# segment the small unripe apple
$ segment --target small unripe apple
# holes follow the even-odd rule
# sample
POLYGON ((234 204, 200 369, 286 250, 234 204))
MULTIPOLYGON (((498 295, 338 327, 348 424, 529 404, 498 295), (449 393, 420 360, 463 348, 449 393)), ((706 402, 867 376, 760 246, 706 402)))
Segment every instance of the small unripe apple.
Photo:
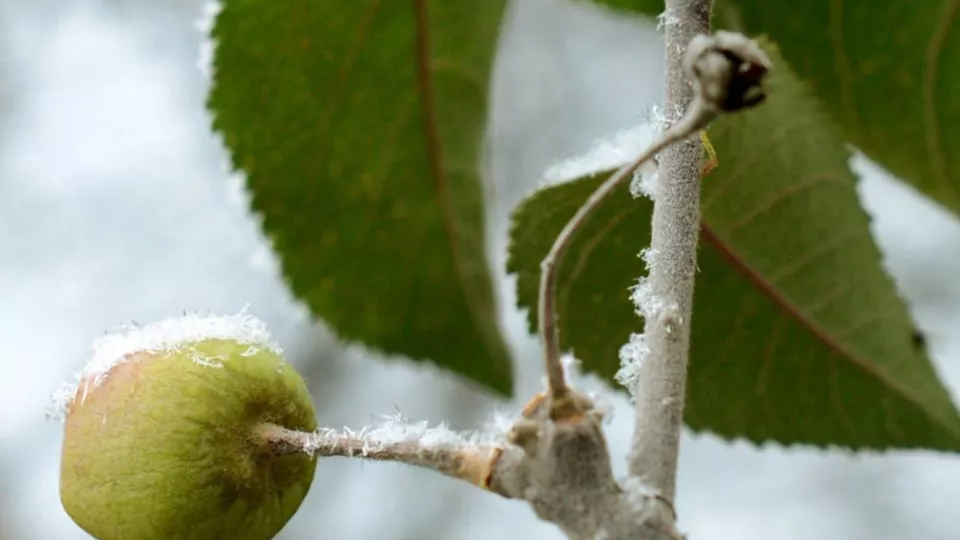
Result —
POLYGON ((271 342, 262 323, 246 315, 231 317, 187 317, 165 321, 102 339, 95 347, 97 351, 75 389, 66 394, 61 407, 65 422, 61 464, 60 495, 65 510, 80 527, 99 540, 263 540, 273 538, 298 509, 312 482, 316 463, 307 453, 276 456, 256 435, 258 426, 268 423, 306 432, 316 430, 315 412, 305 383, 271 342))

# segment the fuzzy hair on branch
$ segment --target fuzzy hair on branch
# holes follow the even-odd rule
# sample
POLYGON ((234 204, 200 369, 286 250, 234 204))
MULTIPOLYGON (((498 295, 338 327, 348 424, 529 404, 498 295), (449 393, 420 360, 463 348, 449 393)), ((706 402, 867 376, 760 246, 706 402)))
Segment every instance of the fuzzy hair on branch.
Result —
MULTIPOLYGON (((642 368, 625 364, 621 376, 632 381, 636 413, 633 444, 629 460, 630 476, 639 480, 669 502, 674 499, 690 345, 690 330, 700 223, 700 188, 702 146, 695 140, 685 140, 665 150, 659 157, 659 179, 651 225, 652 237, 647 259, 649 274, 641 278, 633 295, 644 322, 642 368)), ((688 135, 706 128, 718 115, 756 106, 765 100, 764 82, 771 65, 768 57, 755 42, 739 34, 724 32, 708 35, 712 0, 667 0, 665 16, 667 63, 664 109, 681 108, 686 114, 667 131, 680 130, 688 135)), ((631 337, 631 342, 623 348, 628 362, 641 347, 639 338, 631 337)))
POLYGON ((290 430, 274 424, 263 424, 254 432, 254 437, 265 451, 277 456, 303 453, 317 457, 356 457, 378 461, 392 461, 429 469, 485 488, 489 485, 492 466, 503 449, 495 441, 501 437, 492 434, 464 433, 455 432, 442 425, 431 427, 425 422, 409 423, 399 416, 387 416, 380 425, 355 431, 347 429, 341 431, 325 428, 309 433, 290 430))

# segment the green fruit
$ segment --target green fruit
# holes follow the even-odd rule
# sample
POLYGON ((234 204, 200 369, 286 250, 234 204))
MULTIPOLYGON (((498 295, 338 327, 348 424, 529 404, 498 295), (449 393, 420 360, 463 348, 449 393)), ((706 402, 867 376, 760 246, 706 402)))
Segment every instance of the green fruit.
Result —
MULTIPOLYGON (((245 339, 242 331, 232 338, 229 332, 213 332, 211 339, 168 339, 162 346, 136 350, 137 336, 123 336, 126 350, 111 362, 90 368, 64 406, 65 425, 61 464, 60 495, 65 510, 80 527, 99 540, 257 540, 273 538, 297 510, 308 491, 314 475, 315 461, 305 453, 274 457, 253 435, 256 426, 266 422, 301 431, 316 430, 315 412, 305 382, 271 345, 245 339)), ((168 328, 148 327, 137 331, 155 337, 169 330, 171 321, 164 321, 168 328)), ((233 320, 248 325, 255 319, 242 316, 233 320)))

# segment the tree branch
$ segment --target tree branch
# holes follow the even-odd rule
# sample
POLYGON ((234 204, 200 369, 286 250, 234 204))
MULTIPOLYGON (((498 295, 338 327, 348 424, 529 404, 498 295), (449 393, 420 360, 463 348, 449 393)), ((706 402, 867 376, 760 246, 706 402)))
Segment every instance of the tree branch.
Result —
MULTIPOLYGON (((665 150, 660 157, 659 173, 660 182, 654 195, 651 249, 649 253, 649 304, 659 308, 644 311, 645 323, 644 341, 648 351, 635 380, 635 430, 629 465, 629 473, 668 501, 674 501, 688 362, 697 246, 700 227, 700 186, 702 147, 697 139, 690 138, 665 150)), ((762 82, 770 66, 769 59, 756 44, 740 35, 724 32, 708 37, 711 0, 667 0, 666 25, 667 74, 665 109, 687 111, 684 118, 670 130, 689 121, 704 127, 719 114, 754 106, 765 99, 762 82)))
MULTIPOLYGON (((646 152, 605 181, 564 228, 544 261, 539 309, 549 389, 533 398, 507 432, 486 437, 452 432, 443 427, 427 428, 425 424, 408 425, 393 419, 381 426, 356 432, 321 429, 314 433, 299 433, 271 423, 254 427, 252 443, 277 457, 302 452, 315 456, 342 456, 394 461, 431 469, 513 499, 526 500, 541 519, 558 525, 572 540, 681 540, 672 506, 682 406, 699 216, 700 145, 687 140, 719 114, 751 106, 764 100, 762 83, 770 62, 756 44, 737 34, 718 32, 715 37, 697 36, 688 44, 682 71, 694 83, 691 92, 671 67, 668 103, 689 104, 686 114, 666 131, 646 152), (621 484, 613 476, 607 444, 601 428, 602 415, 590 398, 567 385, 560 355, 554 305, 557 269, 575 234, 609 195, 640 166, 663 150, 661 187, 655 197, 653 244, 658 259, 652 267, 653 293, 662 297, 655 312, 644 313, 651 342, 651 366, 637 372, 637 437, 630 464, 631 478, 621 484)), ((674 0, 672 4, 682 4, 678 26, 685 24, 681 17, 706 15, 696 10, 709 2, 674 0)), ((668 38, 668 49, 675 46, 687 32, 668 38)))
MULTIPOLYGON (((649 351, 643 363, 643 370, 635 380, 635 432, 629 467, 630 475, 638 478, 669 501, 673 501, 685 391, 696 256, 700 217, 699 205, 702 146, 698 139, 690 138, 664 151, 659 158, 659 181, 654 196, 651 251, 649 282, 652 294, 664 308, 657 313, 645 313, 645 341, 649 351)), ((694 91, 684 71, 684 56, 688 45, 695 36, 709 33, 712 0, 667 0, 664 16, 666 51, 666 79, 664 109, 668 111, 687 111, 703 115, 708 111, 692 107, 694 91)))
POLYGON ((466 481, 480 487, 489 488, 492 468, 502 452, 502 446, 473 441, 469 435, 452 432, 443 427, 427 428, 425 424, 412 425, 404 423, 398 419, 390 419, 384 425, 368 430, 339 432, 331 429, 321 429, 313 433, 291 430, 275 424, 267 423, 256 426, 253 433, 254 440, 264 451, 276 456, 306 453, 312 456, 329 457, 357 457, 377 461, 391 461, 433 470, 450 477, 466 481))
POLYGON ((685 117, 685 121, 676 124, 631 163, 623 166, 597 188, 564 227, 541 264, 541 276, 538 303, 538 318, 549 391, 553 398, 554 416, 562 415, 561 408, 569 410, 569 400, 565 399, 569 391, 562 366, 555 306, 557 273, 560 265, 575 235, 586 223, 600 205, 619 187, 629 180, 639 168, 669 146, 690 136, 707 123, 702 113, 685 117))

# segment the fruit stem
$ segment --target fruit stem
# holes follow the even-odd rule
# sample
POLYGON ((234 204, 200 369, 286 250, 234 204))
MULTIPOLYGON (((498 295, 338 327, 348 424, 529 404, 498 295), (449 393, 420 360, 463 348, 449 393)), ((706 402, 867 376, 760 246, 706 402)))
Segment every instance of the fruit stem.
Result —
POLYGON ((502 451, 498 445, 479 445, 432 443, 417 439, 394 440, 374 437, 368 433, 322 429, 312 433, 293 430, 271 423, 262 423, 253 430, 254 438, 265 451, 274 456, 280 457, 305 453, 312 457, 356 457, 377 461, 392 461, 433 470, 454 478, 488 489, 493 466, 502 451))

